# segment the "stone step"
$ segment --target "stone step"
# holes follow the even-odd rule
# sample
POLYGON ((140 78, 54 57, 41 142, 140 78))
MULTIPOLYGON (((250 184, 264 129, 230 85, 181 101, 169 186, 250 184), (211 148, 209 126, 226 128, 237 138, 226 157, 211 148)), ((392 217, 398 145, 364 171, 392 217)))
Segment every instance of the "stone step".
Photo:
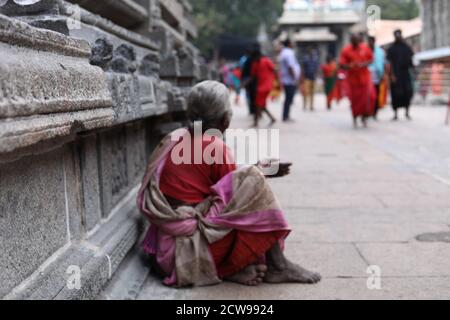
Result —
POLYGON ((148 258, 137 245, 128 255, 118 269, 116 273, 108 284, 97 298, 103 300, 136 300, 149 275, 150 271, 148 258))

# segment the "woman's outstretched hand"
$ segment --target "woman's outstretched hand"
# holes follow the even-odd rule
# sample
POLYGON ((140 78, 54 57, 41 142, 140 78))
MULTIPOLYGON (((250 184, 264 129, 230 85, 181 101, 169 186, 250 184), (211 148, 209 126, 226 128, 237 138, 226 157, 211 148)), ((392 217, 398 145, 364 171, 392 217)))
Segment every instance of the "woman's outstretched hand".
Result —
POLYGON ((257 165, 265 174, 267 178, 278 178, 286 176, 290 174, 290 169, 292 165, 292 163, 281 163, 280 160, 274 159, 267 159, 269 160, 260 161, 257 165))

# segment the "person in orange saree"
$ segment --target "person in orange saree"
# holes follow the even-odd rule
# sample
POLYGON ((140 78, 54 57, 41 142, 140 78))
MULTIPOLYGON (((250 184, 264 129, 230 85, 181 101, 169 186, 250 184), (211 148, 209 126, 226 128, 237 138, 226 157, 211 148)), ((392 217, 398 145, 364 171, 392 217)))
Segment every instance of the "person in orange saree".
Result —
MULTIPOLYGON (((138 208, 152 223, 143 244, 144 251, 151 255, 164 278, 164 284, 177 287, 214 285, 226 280, 248 286, 256 286, 262 283, 317 283, 322 278, 319 274, 308 271, 287 259, 283 252, 285 238, 289 235, 290 230, 279 204, 269 186, 262 165, 238 167, 225 143, 220 137, 229 127, 232 115, 229 92, 223 84, 215 81, 204 81, 193 88, 188 99, 188 114, 192 123, 189 127, 173 132, 162 141, 151 157, 147 171, 138 195, 138 208)), ((290 164, 281 164, 274 177, 280 177, 289 173, 290 164)))
POLYGON ((374 101, 375 97, 369 66, 373 61, 374 57, 372 51, 366 44, 362 43, 360 36, 357 34, 353 34, 351 38, 351 44, 345 47, 341 52, 340 63, 341 67, 348 71, 349 95, 353 117, 354 126, 356 129, 358 125, 357 121, 360 117, 365 128, 367 126, 367 119, 373 115, 374 109, 372 102, 374 101))
POLYGON ((324 81, 324 88, 327 98, 327 109, 331 111, 333 100, 339 100, 337 88, 337 78, 338 68, 337 64, 335 60, 332 56, 328 56, 327 59, 326 64, 322 65, 322 70, 324 81))

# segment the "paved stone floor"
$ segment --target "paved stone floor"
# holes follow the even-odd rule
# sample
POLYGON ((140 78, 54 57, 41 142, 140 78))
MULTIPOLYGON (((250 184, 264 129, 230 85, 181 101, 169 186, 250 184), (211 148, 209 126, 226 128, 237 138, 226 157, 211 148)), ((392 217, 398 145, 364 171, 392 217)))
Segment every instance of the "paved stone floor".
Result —
MULTIPOLYGON (((450 233, 450 128, 443 125, 445 108, 415 107, 413 113, 414 121, 391 122, 392 113, 390 109, 382 110, 379 123, 370 123, 369 129, 352 130, 348 104, 344 102, 332 112, 326 112, 322 106, 313 113, 304 113, 298 105, 292 110, 296 123, 287 125, 281 124, 277 126, 281 131, 281 158, 295 163, 290 177, 270 181, 285 210, 293 231, 287 242, 287 254, 293 260, 321 273, 324 281, 317 285, 264 285, 254 288, 225 283, 214 287, 178 290, 166 288, 151 276, 135 296, 139 299, 389 299, 450 299, 450 239, 446 233, 450 233), (381 289, 368 290, 368 266, 376 266, 381 272, 381 289), (417 242, 416 236, 432 232, 428 238, 441 242, 417 242), (443 232, 447 237, 440 239, 433 234, 443 232)), ((237 107, 233 126, 248 128, 250 120, 246 115, 244 107, 237 107)), ((281 112, 281 107, 276 103, 271 108, 278 116, 281 112)), ((324 100, 319 98, 317 105, 324 106, 324 100)))

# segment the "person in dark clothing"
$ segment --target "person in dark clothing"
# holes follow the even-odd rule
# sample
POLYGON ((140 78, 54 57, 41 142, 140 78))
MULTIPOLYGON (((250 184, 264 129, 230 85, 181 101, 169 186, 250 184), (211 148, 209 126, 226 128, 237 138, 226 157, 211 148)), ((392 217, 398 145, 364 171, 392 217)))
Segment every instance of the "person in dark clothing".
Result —
POLYGON ((247 97, 247 101, 250 115, 254 115, 256 112, 256 107, 255 103, 256 95, 257 85, 256 81, 251 75, 254 59, 254 52, 259 51, 259 48, 255 48, 252 50, 248 50, 247 54, 241 59, 242 77, 242 83, 245 88, 247 97))
POLYGON ((390 64, 391 95, 392 99, 392 104, 395 114, 393 121, 398 121, 398 109, 405 108, 406 110, 406 118, 411 120, 410 113, 410 107, 414 93, 413 86, 413 81, 411 72, 414 68, 413 59, 414 53, 410 46, 404 41, 401 29, 394 32, 395 42, 388 50, 387 58, 390 64))
POLYGON ((303 73, 302 78, 303 98, 304 102, 303 106, 304 110, 308 110, 308 102, 310 111, 314 111, 314 104, 315 86, 316 80, 320 67, 320 63, 319 58, 315 50, 311 47, 309 47, 306 53, 303 57, 302 62, 302 67, 303 73))

